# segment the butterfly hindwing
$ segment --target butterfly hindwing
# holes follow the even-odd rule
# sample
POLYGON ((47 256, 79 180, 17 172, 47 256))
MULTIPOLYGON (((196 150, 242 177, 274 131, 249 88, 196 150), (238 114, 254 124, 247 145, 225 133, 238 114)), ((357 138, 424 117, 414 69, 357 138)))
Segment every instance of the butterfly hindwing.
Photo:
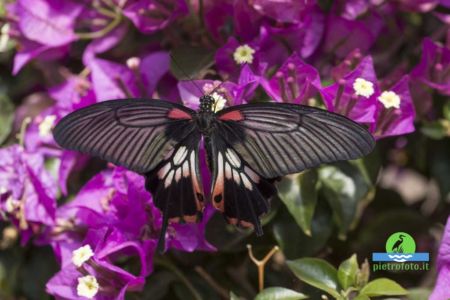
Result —
POLYGON ((214 207, 223 213, 229 223, 243 227, 254 227, 257 234, 261 235, 262 231, 259 219, 260 216, 268 212, 270 207, 269 203, 270 199, 276 192, 271 180, 268 180, 256 173, 238 153, 231 148, 220 136, 216 134, 211 138, 211 145, 212 149, 210 152, 213 157, 213 182, 211 196, 214 207))
POLYGON ((152 193, 154 203, 162 212, 165 218, 171 222, 177 222, 181 221, 188 222, 195 222, 202 211, 204 206, 204 197, 198 157, 200 137, 200 132, 193 132, 176 146, 173 150, 168 153, 162 162, 152 171, 146 174, 146 188, 152 193))
POLYGON ((373 136, 362 126, 343 116, 312 107, 282 103, 258 103, 235 106, 222 110, 217 115, 218 122, 217 129, 220 134, 248 164, 252 166, 254 170, 266 178, 273 178, 299 172, 306 169, 318 166, 323 163, 354 159, 361 157, 371 152, 374 146, 373 136))
POLYGON ((126 99, 124 100, 114 100, 97 103, 74 112, 63 118, 54 129, 54 137, 58 144, 67 149, 75 150, 95 156, 140 173, 145 173, 155 168, 164 156, 179 142, 195 130, 195 124, 192 120, 193 111, 183 106, 166 101, 142 99, 126 99))

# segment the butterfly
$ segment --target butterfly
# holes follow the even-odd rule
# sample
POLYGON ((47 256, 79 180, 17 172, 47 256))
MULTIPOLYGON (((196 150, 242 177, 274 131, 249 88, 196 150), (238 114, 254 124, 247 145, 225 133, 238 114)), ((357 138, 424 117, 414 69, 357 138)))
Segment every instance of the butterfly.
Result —
POLYGON ((215 100, 209 95, 201 96, 198 112, 182 105, 162 100, 128 99, 104 101, 73 112, 63 118, 53 129, 54 139, 61 147, 95 156, 143 175, 146 181, 145 187, 152 194, 154 203, 163 213, 163 224, 159 244, 162 248, 168 222, 197 222, 201 216, 206 201, 203 189, 199 161, 199 153, 202 140, 206 151, 207 163, 212 175, 210 199, 214 207, 222 212, 228 222, 237 226, 254 228, 257 235, 263 235, 260 217, 269 211, 271 199, 276 193, 275 181, 285 175, 299 172, 326 163, 359 158, 371 152, 375 144, 373 137, 364 127, 341 115, 317 108, 294 104, 268 102, 233 106, 214 112, 215 100))

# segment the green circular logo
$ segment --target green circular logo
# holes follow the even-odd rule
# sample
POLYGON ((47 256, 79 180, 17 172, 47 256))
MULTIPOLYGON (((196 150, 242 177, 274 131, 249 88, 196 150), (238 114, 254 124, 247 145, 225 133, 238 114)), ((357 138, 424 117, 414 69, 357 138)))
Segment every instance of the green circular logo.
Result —
POLYGON ((389 237, 386 243, 386 253, 407 253, 411 254, 415 253, 416 247, 415 241, 414 240, 410 234, 403 232, 396 232, 389 237))

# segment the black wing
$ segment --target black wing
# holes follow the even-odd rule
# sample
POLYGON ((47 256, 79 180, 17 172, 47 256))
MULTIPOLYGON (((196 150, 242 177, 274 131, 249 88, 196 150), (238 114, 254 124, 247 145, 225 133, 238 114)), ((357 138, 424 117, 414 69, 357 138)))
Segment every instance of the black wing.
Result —
POLYGON ((256 235, 262 235, 262 229, 259 221, 259 217, 268 212, 270 207, 269 200, 277 192, 273 184, 273 180, 266 179, 255 172, 253 168, 228 144, 217 131, 211 136, 211 149, 208 154, 212 156, 213 180, 211 196, 214 207, 223 213, 229 223, 243 227, 255 227, 256 235))
POLYGON ((65 148, 74 150, 93 155, 143 174, 146 179, 146 189, 152 193, 154 203, 163 213, 163 224, 158 245, 159 250, 163 250, 167 225, 169 221, 176 222, 180 221, 195 222, 202 211, 204 198, 198 163, 198 150, 201 136, 193 119, 194 111, 183 106, 159 100, 128 99, 101 102, 74 112, 63 118, 54 129, 54 137, 58 144, 65 148))
POLYGON ((126 99, 101 102, 78 110, 64 117, 53 130, 54 138, 59 145, 65 148, 96 156, 139 173, 145 173, 153 170, 174 146, 195 130, 195 124, 192 120, 193 110, 180 105, 160 100, 138 99, 126 99))
POLYGON ((199 132, 195 131, 176 145, 174 149, 170 151, 154 170, 146 174, 146 189, 152 193, 155 205, 163 212, 164 218, 171 222, 177 222, 181 221, 188 222, 196 222, 202 211, 204 206, 204 199, 201 176, 199 165, 199 148, 201 136, 199 132))
POLYGON ((224 140, 259 174, 265 178, 273 178, 299 172, 305 169, 315 167, 323 163, 354 159, 364 156, 373 150, 375 143, 371 134, 362 126, 343 116, 316 108, 300 105, 281 103, 259 103, 235 106, 222 110, 217 114, 218 122, 218 131, 224 140))

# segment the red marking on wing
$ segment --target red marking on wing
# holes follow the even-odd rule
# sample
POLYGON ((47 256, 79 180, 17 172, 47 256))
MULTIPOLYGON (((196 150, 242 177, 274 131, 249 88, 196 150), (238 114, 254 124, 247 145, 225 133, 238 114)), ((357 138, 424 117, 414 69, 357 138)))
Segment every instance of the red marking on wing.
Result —
POLYGON ((184 111, 177 108, 174 108, 169 112, 168 117, 172 119, 192 119, 192 116, 188 113, 184 111))
POLYGON ((227 121, 240 121, 244 119, 244 117, 240 111, 235 110, 224 114, 219 117, 220 120, 227 121))

